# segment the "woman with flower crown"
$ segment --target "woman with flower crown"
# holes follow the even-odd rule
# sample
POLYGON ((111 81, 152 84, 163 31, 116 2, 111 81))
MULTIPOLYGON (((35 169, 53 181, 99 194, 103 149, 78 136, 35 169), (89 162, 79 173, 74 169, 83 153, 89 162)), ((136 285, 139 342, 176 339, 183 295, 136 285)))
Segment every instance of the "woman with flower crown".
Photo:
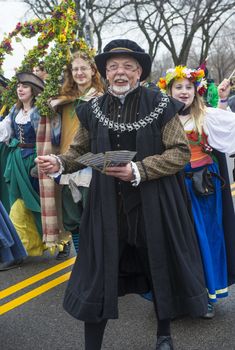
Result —
MULTIPOLYGON (((71 59, 64 72, 64 81, 59 96, 55 96, 50 99, 49 104, 56 113, 56 117, 52 123, 57 139, 53 141, 54 144, 58 143, 58 152, 65 153, 72 142, 78 127, 79 121, 75 111, 76 107, 82 103, 86 102, 95 97, 103 94, 103 86, 93 58, 91 53, 86 53, 82 51, 77 51, 72 54, 71 59)), ((87 168, 86 169, 67 175, 58 175, 56 182, 61 185, 62 225, 66 232, 59 235, 62 240, 60 246, 64 247, 58 252, 57 259, 60 260, 67 258, 70 253, 70 234, 72 238, 76 252, 78 252, 79 226, 88 191, 89 184, 91 179, 91 169, 87 168)), ((57 208, 58 213, 61 208, 57 208)), ((47 152, 44 148, 45 154, 47 152)))
POLYGON ((226 110, 228 97, 230 90, 230 81, 225 79, 218 87, 219 99, 219 108, 211 108, 206 106, 202 96, 206 90, 207 85, 204 76, 204 71, 200 68, 196 70, 189 69, 185 66, 178 66, 172 69, 167 70, 165 77, 160 78, 158 86, 176 99, 184 103, 185 107, 179 116, 190 144, 191 152, 191 159, 184 169, 185 181, 192 207, 192 211, 200 248, 204 269, 205 278, 208 292, 208 311, 204 318, 211 318, 215 315, 213 304, 217 299, 228 296, 228 285, 235 283, 235 235, 233 229, 235 221, 233 206, 231 199, 231 195, 226 197, 223 192, 230 192, 230 186, 229 182, 225 184, 224 180, 221 176, 218 162, 214 154, 214 150, 230 154, 235 153, 235 114, 226 110), (223 186, 227 189, 222 191, 223 186))

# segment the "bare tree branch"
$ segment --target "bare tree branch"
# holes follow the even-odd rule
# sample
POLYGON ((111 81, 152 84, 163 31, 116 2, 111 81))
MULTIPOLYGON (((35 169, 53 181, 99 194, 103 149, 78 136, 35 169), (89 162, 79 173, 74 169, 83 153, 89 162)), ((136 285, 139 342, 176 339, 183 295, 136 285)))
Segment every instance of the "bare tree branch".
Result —
POLYGON ((25 3, 29 6, 30 10, 34 13, 34 15, 40 19, 42 19, 48 16, 53 10, 53 8, 59 4, 59 0, 24 0, 24 4, 25 3))
MULTIPOLYGON (((119 26, 121 34, 127 33, 134 30, 140 33, 146 42, 147 50, 154 59, 162 47, 169 52, 175 65, 180 64, 186 64, 196 45, 197 49, 197 57, 200 62, 207 56, 211 46, 216 41, 219 34, 223 28, 231 19, 235 11, 235 0, 125 0, 81 0, 75 0, 77 8, 77 13, 81 23, 81 29, 85 27, 86 18, 85 13, 89 13, 89 19, 92 26, 92 30, 97 40, 99 53, 102 49, 104 33, 107 37, 107 32, 111 32, 119 26)), ((37 16, 47 16, 53 8, 53 6, 58 4, 59 0, 25 0, 37 16)))

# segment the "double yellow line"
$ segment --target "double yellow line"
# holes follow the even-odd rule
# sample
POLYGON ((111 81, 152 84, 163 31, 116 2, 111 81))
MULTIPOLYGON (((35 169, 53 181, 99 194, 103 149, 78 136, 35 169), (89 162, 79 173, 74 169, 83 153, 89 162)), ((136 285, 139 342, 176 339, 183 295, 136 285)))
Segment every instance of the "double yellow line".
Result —
MULTIPOLYGON (((68 280, 71 272, 68 272, 64 274, 26 293, 0 306, 0 315, 4 314, 13 309, 42 294, 53 288, 58 285, 68 280)), ((57 272, 62 270, 74 264, 75 258, 70 259, 66 261, 35 275, 16 284, 0 292, 0 300, 1 300, 29 286, 54 274, 57 272)))

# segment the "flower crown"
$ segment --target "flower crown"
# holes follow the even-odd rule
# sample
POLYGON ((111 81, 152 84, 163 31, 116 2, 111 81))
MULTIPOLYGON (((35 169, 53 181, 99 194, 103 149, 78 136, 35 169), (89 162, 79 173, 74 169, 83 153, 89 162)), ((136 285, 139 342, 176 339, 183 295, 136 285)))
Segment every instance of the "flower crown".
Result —
POLYGON ((203 69, 195 69, 197 70, 186 68, 188 67, 179 65, 174 68, 168 69, 165 76, 160 78, 157 84, 159 88, 165 92, 171 81, 177 79, 181 79, 186 78, 190 80, 191 82, 195 84, 197 92, 202 96, 206 91, 207 87, 207 82, 205 78, 205 73, 203 69))
POLYGON ((93 59, 94 59, 95 53, 96 55, 96 50, 93 48, 89 47, 89 46, 86 42, 84 38, 77 38, 79 39, 74 39, 70 44, 70 54, 72 57, 73 53, 74 53, 78 51, 85 54, 88 58, 93 59))

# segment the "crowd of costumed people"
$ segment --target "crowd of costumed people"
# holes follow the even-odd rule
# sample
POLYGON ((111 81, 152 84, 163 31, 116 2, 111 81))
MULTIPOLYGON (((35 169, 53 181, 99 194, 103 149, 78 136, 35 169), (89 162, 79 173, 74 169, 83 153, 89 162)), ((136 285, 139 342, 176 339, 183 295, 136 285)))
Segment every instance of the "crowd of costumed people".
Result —
POLYGON ((152 58, 135 42, 128 39, 111 40, 101 53, 94 56, 94 51, 82 42, 67 49, 65 31, 58 38, 60 54, 57 58, 60 69, 55 90, 49 87, 54 77, 49 63, 53 53, 40 57, 29 66, 25 65, 18 69, 11 82, 1 74, 0 167, 0 272, 23 266, 28 257, 41 256, 49 250, 59 260, 68 259, 73 245, 73 254, 78 254, 66 291, 63 306, 69 314, 85 323, 85 350, 100 350, 108 319, 118 319, 118 296, 135 293, 152 300, 157 320, 156 350, 174 350, 170 327, 172 319, 186 315, 210 319, 215 316, 215 302, 229 295, 229 286, 235 283, 235 218, 226 155, 235 155, 235 119, 230 79, 224 79, 217 87, 210 77, 205 63, 196 69, 181 65, 168 69, 157 82, 151 81, 152 58))

